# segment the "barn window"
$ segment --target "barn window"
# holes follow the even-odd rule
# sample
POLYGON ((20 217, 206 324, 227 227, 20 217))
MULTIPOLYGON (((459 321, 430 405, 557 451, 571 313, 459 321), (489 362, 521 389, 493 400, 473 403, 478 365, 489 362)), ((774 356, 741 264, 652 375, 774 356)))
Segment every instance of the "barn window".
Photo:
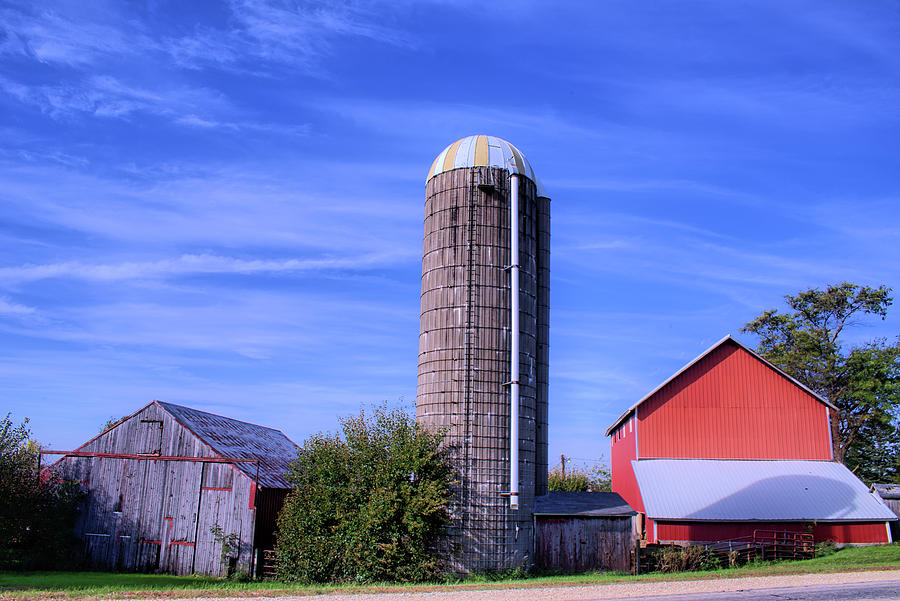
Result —
POLYGON ((141 420, 142 429, 139 443, 140 453, 142 454, 161 455, 163 422, 160 420, 141 420))

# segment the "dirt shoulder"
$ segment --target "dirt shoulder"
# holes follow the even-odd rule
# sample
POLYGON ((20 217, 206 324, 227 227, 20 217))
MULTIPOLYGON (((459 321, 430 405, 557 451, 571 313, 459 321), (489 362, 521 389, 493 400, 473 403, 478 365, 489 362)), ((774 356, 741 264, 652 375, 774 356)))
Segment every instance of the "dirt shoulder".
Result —
MULTIPOLYGON (((599 584, 558 583, 541 585, 536 583, 485 585, 461 588, 433 590, 414 589, 374 590, 350 593, 337 591, 325 594, 314 594, 283 591, 235 591, 227 596, 213 596, 193 597, 207 601, 224 601, 238 597, 265 597, 274 601, 301 598, 305 601, 409 601, 413 599, 428 601, 576 601, 603 599, 636 598, 663 595, 674 595, 692 593, 734 592, 742 590, 865 582, 900 581, 900 566, 896 569, 889 569, 834 573, 794 574, 771 576, 747 576, 728 578, 599 584)), ((171 598, 176 595, 162 593, 148 596, 129 595, 118 598, 126 600, 171 598)))

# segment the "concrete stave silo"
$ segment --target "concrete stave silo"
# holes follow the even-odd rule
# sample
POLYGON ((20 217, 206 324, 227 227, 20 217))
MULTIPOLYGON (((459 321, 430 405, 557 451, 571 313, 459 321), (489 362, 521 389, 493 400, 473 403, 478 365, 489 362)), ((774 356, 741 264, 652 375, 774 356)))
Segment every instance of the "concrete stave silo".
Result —
POLYGON ((533 544, 533 496, 547 492, 547 396, 549 340, 549 283, 550 201, 522 153, 502 139, 486 136, 470 136, 452 144, 434 160, 426 186, 425 219, 417 403, 417 418, 423 423, 448 429, 447 443, 458 468, 460 483, 455 493, 449 539, 457 572, 498 570, 530 564, 533 544), (518 231, 518 261, 511 261, 511 229, 518 231), (517 337, 511 332, 513 299, 518 298, 517 337), (514 364, 510 351, 512 339, 518 337, 518 361, 514 364), (514 279, 519 279, 516 298, 509 293, 514 279), (516 222, 511 226, 511 206, 518 208, 516 222), (516 403, 510 402, 518 387, 516 403))

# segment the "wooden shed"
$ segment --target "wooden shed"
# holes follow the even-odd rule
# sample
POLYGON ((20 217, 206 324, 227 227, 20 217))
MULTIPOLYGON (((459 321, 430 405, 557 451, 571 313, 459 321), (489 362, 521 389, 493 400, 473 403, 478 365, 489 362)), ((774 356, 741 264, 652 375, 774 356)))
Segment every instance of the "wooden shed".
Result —
MULTIPOLYGON (((900 484, 875 484, 873 487, 874 492, 879 496, 887 507, 900 519, 900 484)), ((900 520, 891 522, 891 528, 892 540, 895 542, 900 541, 900 520)))
POLYGON ((535 499, 534 519, 535 523, 535 563, 539 568, 567 572, 606 571, 631 571, 631 552, 637 536, 634 517, 637 513, 617 493, 570 492, 552 491, 535 499))
POLYGON ((285 478, 289 462, 296 458, 298 447, 280 431, 165 402, 155 400, 76 449, 46 468, 52 477, 81 483, 86 494, 75 532, 82 542, 85 558, 92 566, 109 569, 191 574, 223 575, 230 570, 254 572, 260 550, 272 548, 276 517, 291 486, 285 478), (223 537, 231 537, 234 544, 230 559, 222 559, 223 537))

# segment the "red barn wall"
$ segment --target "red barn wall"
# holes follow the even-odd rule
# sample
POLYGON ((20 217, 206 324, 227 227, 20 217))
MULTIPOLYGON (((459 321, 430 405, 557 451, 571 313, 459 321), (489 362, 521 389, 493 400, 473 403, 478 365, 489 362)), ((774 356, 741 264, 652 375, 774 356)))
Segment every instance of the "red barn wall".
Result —
POLYGON ((823 403, 734 343, 726 341, 637 407, 640 458, 773 459, 832 460, 827 408, 823 403))
POLYGON ((632 416, 619 427, 611 436, 611 489, 617 493, 636 511, 643 513, 644 507, 631 462, 636 458, 637 448, 634 416, 632 416))
MULTIPOLYGON (((812 532, 816 542, 833 541, 837 543, 860 544, 889 543, 888 534, 885 522, 821 523, 814 524, 795 522, 774 522, 770 523, 752 522, 719 522, 715 523, 689 522, 667 522, 657 521, 655 525, 656 536, 654 542, 708 542, 732 539, 747 536, 752 536, 755 530, 770 530, 796 532, 812 532)), ((652 536, 652 526, 648 526, 648 537, 652 536)))

